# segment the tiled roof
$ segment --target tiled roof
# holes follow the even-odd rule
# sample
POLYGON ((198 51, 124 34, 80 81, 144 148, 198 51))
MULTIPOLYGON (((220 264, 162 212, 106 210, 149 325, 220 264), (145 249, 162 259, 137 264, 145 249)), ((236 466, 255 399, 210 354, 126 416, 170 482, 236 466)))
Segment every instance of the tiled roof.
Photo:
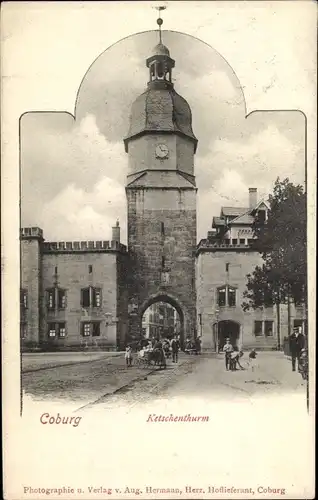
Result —
POLYGON ((212 223, 212 227, 220 226, 220 225, 224 226, 225 224, 225 220, 223 218, 217 217, 213 217, 212 223))
POLYGON ((255 218, 248 213, 246 213, 232 220, 229 224, 233 225, 238 224, 246 224, 250 225, 253 224, 255 218))
POLYGON ((224 216, 238 216, 242 215, 246 212, 249 211, 249 208, 237 207, 222 207, 221 212, 224 216))

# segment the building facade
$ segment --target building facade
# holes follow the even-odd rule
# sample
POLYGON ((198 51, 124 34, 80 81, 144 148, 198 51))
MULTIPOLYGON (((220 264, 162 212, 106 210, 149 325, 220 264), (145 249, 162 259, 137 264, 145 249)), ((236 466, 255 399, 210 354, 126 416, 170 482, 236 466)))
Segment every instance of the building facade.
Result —
POLYGON ((119 224, 113 228, 113 241, 45 242, 41 228, 25 228, 21 230, 21 282, 20 301, 21 317, 20 321, 22 347, 34 347, 39 346, 46 349, 57 349, 87 347, 114 349, 125 344, 128 330, 128 294, 125 280, 128 270, 128 260, 126 247, 119 242, 119 224))
POLYGON ((242 305, 244 300, 243 294, 246 289, 247 275, 251 273, 257 265, 262 265, 263 261, 261 255, 253 249, 253 231, 252 227, 255 217, 266 222, 269 207, 265 200, 257 201, 257 188, 249 188, 249 207, 222 207, 220 217, 213 217, 212 224, 212 231, 208 231, 207 238, 200 241, 197 248, 196 256, 197 272, 196 272, 198 332, 202 337, 202 348, 217 350, 222 348, 228 336, 231 340, 232 344, 238 348, 274 349, 283 345, 283 341, 296 326, 306 332, 306 313, 304 305, 297 307, 293 304, 281 304, 278 311, 276 307, 268 307, 260 309, 244 311, 242 305))
POLYGON ((21 233, 21 347, 39 346, 48 349, 81 348, 122 349, 126 343, 141 336, 163 335, 179 333, 182 345, 186 337, 202 336, 202 349, 219 350, 228 336, 237 347, 273 349, 294 325, 304 327, 305 309, 292 306, 281 306, 279 325, 275 308, 244 312, 241 305, 248 275, 261 261, 261 256, 252 249, 252 225, 256 215, 266 221, 268 206, 265 201, 258 202, 256 188, 250 188, 248 207, 222 207, 220 217, 214 217, 207 238, 197 243, 196 198, 197 192, 194 169, 197 140, 192 129, 192 116, 189 104, 174 89, 172 74, 175 64, 168 49, 160 41, 146 61, 149 77, 145 92, 140 95, 132 105, 129 130, 124 142, 128 163, 126 190, 128 227, 128 249, 120 241, 120 228, 118 223, 113 227, 112 241, 46 242, 40 228, 22 228, 21 233))

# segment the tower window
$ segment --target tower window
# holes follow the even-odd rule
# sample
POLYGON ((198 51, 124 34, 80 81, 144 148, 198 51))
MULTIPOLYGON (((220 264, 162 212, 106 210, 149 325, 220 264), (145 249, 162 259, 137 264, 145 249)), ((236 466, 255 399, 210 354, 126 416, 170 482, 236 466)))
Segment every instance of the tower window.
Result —
POLYGON ((165 233, 165 229, 164 222, 161 222, 161 234, 163 237, 165 233))
POLYGON ((229 307, 235 307, 236 303, 236 289, 234 288, 228 287, 228 303, 229 307))
POLYGON ((81 335, 85 337, 92 336, 100 336, 100 322, 84 322, 82 323, 81 324, 81 335))
POLYGON ((20 305, 21 309, 26 310, 28 306, 27 301, 27 291, 23 289, 24 290, 20 290, 20 305))
POLYGON ((220 288, 219 287, 217 294, 217 301, 219 306, 225 306, 226 304, 226 288, 224 287, 220 288))
POLYGON ((88 269, 89 274, 92 274, 93 268, 93 267, 94 266, 90 265, 89 264, 88 269))
POLYGON ((26 322, 22 322, 21 324, 20 322, 20 335, 21 339, 25 339, 27 336, 27 324, 26 322))
POLYGON ((53 310, 55 309, 55 303, 56 305, 55 297, 55 288, 48 290, 47 291, 47 305, 48 309, 53 310))
POLYGON ((235 307, 236 305, 236 288, 225 285, 217 289, 217 302, 218 306, 225 307, 223 306, 235 307))
POLYGON ((254 335, 257 336, 261 336, 262 334, 262 321, 254 321, 254 335))
POLYGON ((51 338, 56 336, 56 324, 54 323, 49 323, 48 326, 48 336, 51 338))
POLYGON ((49 289, 46 291, 47 295, 47 308, 50 310, 55 310, 57 305, 57 309, 65 309, 66 307, 66 291, 63 289, 56 287, 49 289))
POLYGON ((166 268, 165 267, 165 258, 166 257, 162 256, 162 262, 161 266, 162 264, 162 269, 166 268))
POLYGON ((96 307, 101 307, 102 300, 101 299, 101 289, 98 288, 89 287, 81 289, 81 305, 83 308, 96 307))
POLYGON ((66 294, 65 290, 59 289, 58 290, 58 309, 65 309, 66 307, 66 294))
POLYGON ((226 263, 225 268, 226 266, 226 272, 229 272, 229 263, 226 263))
POLYGON ((59 274, 58 273, 58 268, 59 267, 55 266, 55 275, 59 274))

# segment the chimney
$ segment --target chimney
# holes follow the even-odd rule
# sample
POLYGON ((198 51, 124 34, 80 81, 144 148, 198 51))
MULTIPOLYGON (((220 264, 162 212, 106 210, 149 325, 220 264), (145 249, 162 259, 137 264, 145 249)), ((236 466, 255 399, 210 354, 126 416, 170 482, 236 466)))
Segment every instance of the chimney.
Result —
POLYGON ((112 227, 112 241, 118 241, 116 242, 120 243, 120 231, 119 220, 116 221, 116 226, 112 227))
POLYGON ((257 188, 249 188, 249 208, 252 209, 256 207, 257 203, 257 188))

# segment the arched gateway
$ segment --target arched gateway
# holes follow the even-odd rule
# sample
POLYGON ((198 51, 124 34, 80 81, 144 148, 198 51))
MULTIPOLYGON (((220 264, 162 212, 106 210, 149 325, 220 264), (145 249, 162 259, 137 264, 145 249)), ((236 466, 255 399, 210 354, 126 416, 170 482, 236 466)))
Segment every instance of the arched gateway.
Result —
POLYGON ((176 62, 170 57, 169 49, 163 45, 160 40, 145 63, 149 69, 149 79, 146 91, 138 97, 132 105, 129 132, 124 141, 125 149, 128 154, 128 172, 126 188, 128 215, 129 285, 129 336, 137 337, 141 335, 141 319, 144 311, 152 301, 162 300, 170 303, 176 308, 183 322, 183 336, 195 337, 196 323, 195 257, 196 243, 196 185, 194 173, 194 156, 198 142, 192 130, 192 119, 190 106, 174 89, 172 81, 172 71, 176 62))
POLYGON ((145 312, 150 306, 156 303, 163 303, 168 304, 173 307, 176 311, 178 315, 180 324, 178 330, 174 329, 174 334, 178 333, 180 336, 181 345, 183 348, 184 342, 184 337, 185 325, 187 322, 187 318, 183 311, 183 307, 178 300, 168 295, 159 292, 159 293, 152 296, 145 300, 141 306, 139 310, 138 317, 139 326, 141 327, 142 323, 142 319, 145 312))

